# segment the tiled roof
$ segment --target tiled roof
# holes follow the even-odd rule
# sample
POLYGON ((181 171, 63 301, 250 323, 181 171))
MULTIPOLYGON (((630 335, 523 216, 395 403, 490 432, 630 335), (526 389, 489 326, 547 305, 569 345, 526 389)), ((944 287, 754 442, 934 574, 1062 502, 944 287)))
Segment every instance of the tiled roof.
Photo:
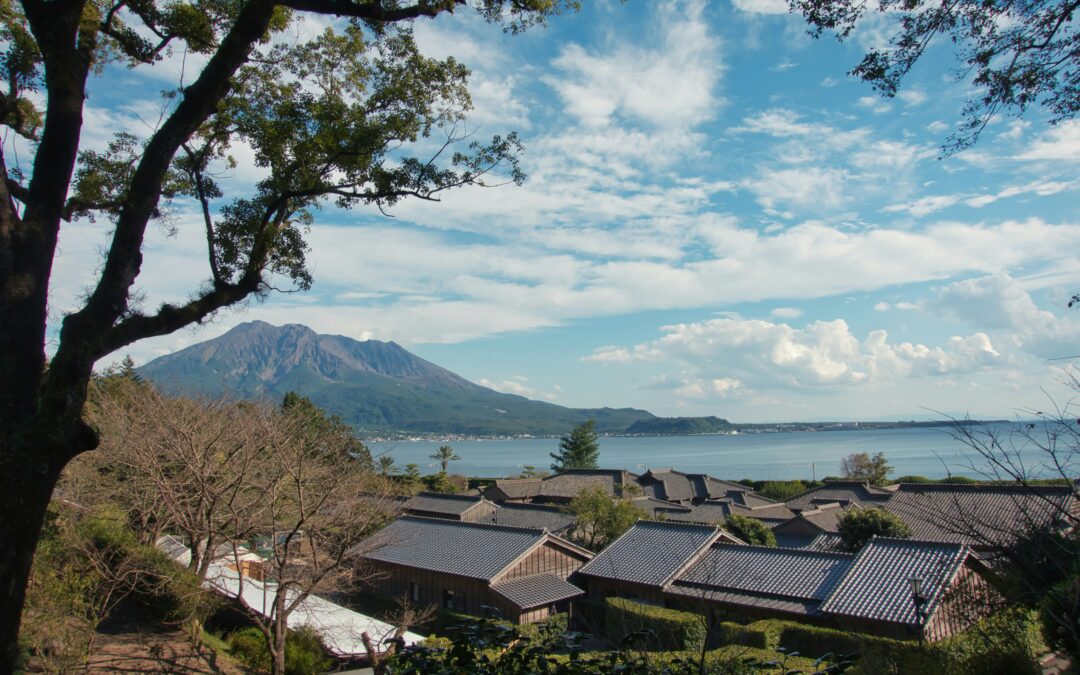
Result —
POLYGON ((881 505, 893 495, 892 491, 857 481, 835 481, 816 488, 811 489, 785 502, 788 508, 798 511, 813 508, 828 503, 837 502, 845 505, 849 504, 875 506, 881 505))
POLYGON ((842 537, 836 534, 828 533, 823 533, 814 538, 806 548, 809 550, 826 551, 843 551, 843 541, 842 537))
POLYGON ((727 591, 704 587, 676 584, 669 587, 666 592, 700 601, 705 600, 716 602, 739 605, 805 615, 815 613, 820 603, 816 601, 802 601, 795 599, 759 595, 748 593, 727 591))
POLYGON ((717 590, 775 596, 806 601, 822 601, 830 594, 851 565, 853 556, 849 554, 730 544, 715 544, 681 573, 674 582, 678 585, 689 585, 717 590))
POLYGON ((669 513, 688 513, 692 511, 691 507, 681 505, 652 497, 638 497, 631 500, 634 506, 651 518, 656 518, 658 514, 662 514, 666 517, 669 513))
POLYGON ((646 495, 655 498, 668 501, 688 501, 696 498, 694 487, 688 475, 669 469, 654 469, 648 471, 638 479, 641 484, 646 495))
POLYGON ((838 505, 829 504, 820 506, 816 509, 801 511, 800 516, 814 525, 824 532, 833 533, 838 532, 838 523, 848 510, 838 505))
POLYGON ((668 522, 640 521, 580 569, 578 573, 602 578, 656 586, 662 586, 698 552, 714 541, 719 533, 716 527, 668 522))
POLYGON ((573 515, 564 511, 560 507, 531 504, 504 503, 484 521, 504 525, 508 525, 518 527, 543 528, 553 533, 559 533, 573 526, 575 519, 573 515))
POLYGON ((741 491, 731 490, 718 498, 728 499, 734 503, 749 507, 753 507, 777 505, 781 503, 749 491, 741 491))
POLYGON ((526 499, 534 497, 539 493, 542 482, 542 478, 529 478, 525 479, 501 479, 495 481, 495 487, 510 499, 526 499))
POLYGON ((686 511, 665 511, 663 515, 667 520, 722 525, 725 521, 730 512, 730 502, 724 501, 717 502, 707 501, 701 504, 695 505, 686 511))
POLYGON ((993 547, 1010 543, 1018 532, 1037 527, 1052 525, 1066 512, 1074 508, 1074 491, 1068 486, 1018 486, 931 484, 902 484, 895 494, 883 506, 902 519, 912 531, 913 538, 935 541, 959 542, 981 547, 993 547))
POLYGON ((875 537, 858 554, 847 574, 821 607, 822 613, 917 626, 916 615, 909 581, 913 576, 922 579, 922 593, 927 599, 923 616, 931 616, 937 602, 971 551, 964 545, 875 537))
POLYGON ((403 515, 359 547, 357 553, 368 559, 416 568, 486 580, 491 579, 511 563, 548 535, 542 530, 403 515))
POLYGON ((751 493, 753 488, 737 483, 720 480, 706 474, 685 473, 671 469, 652 469, 639 477, 638 481, 642 486, 645 495, 668 501, 686 501, 724 498, 734 493, 751 493))
POLYGON ((587 488, 598 486, 610 495, 615 496, 621 496, 624 485, 633 479, 633 475, 623 470, 603 469, 570 469, 544 478, 536 497, 548 497, 566 499, 575 497, 587 488))
POLYGON ((794 517, 795 513, 784 504, 780 503, 765 504, 758 506, 747 507, 733 502, 729 508, 731 513, 761 520, 769 524, 773 524, 786 521, 794 517))
POLYGON ((411 512, 425 514, 429 513, 451 515, 460 515, 484 502, 481 496, 475 495, 463 495, 429 492, 420 492, 406 503, 405 510, 411 512))
POLYGON ((541 574, 518 578, 492 585, 491 589, 508 600, 521 609, 527 609, 557 602, 579 596, 584 595, 584 591, 570 583, 556 576, 549 574, 541 574))

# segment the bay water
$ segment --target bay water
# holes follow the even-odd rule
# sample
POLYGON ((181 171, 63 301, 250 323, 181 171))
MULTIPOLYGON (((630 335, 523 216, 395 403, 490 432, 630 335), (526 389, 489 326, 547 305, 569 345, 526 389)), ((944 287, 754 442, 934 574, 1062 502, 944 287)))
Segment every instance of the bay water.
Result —
MULTIPOLYGON (((985 479, 985 462, 971 448, 955 438, 955 427, 917 427, 907 428, 689 436, 637 437, 601 437, 599 465, 604 468, 620 468, 639 473, 651 468, 672 468, 734 480, 744 478, 763 480, 809 479, 840 475, 840 459, 848 454, 884 452, 894 471, 893 476, 916 475, 940 479, 950 474, 985 479)), ((495 477, 516 476, 527 464, 546 471, 551 463, 550 454, 558 449, 558 438, 432 441, 389 441, 370 444, 374 455, 389 454, 401 469, 408 463, 417 463, 422 474, 438 472, 440 465, 429 457, 440 445, 450 445, 461 459, 450 464, 450 472, 472 476, 495 477)), ((1030 444, 1020 449, 1031 473, 1055 478, 1053 473, 1041 467, 1044 456, 1030 444)), ((1014 433, 1013 425, 995 423, 987 428, 1021 446, 1023 440, 1014 433)))

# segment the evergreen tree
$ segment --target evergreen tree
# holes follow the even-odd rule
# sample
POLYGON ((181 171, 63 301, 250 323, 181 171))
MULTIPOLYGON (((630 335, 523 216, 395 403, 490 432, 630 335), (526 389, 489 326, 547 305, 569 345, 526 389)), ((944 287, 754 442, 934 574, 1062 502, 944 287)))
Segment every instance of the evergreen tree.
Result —
POLYGON ((551 465, 552 471, 580 468, 598 468, 599 442, 594 420, 590 420, 575 428, 568 434, 561 437, 559 452, 549 454, 556 461, 551 465))

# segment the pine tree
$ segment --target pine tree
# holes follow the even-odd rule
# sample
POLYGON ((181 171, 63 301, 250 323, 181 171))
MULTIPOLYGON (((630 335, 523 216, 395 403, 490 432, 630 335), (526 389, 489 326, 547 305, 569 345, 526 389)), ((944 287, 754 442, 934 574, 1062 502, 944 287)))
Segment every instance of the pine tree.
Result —
POLYGON ((552 471, 580 468, 598 468, 599 443, 594 420, 590 420, 575 428, 568 434, 561 437, 559 452, 549 454, 556 461, 551 465, 552 471))

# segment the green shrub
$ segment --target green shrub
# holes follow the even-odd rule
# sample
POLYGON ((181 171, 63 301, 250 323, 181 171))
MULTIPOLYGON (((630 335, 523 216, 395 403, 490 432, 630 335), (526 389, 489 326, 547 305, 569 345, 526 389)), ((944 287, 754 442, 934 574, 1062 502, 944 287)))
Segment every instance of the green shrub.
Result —
POLYGON ((1043 633, 1048 643, 1055 649, 1066 652, 1075 658, 1080 657, 1080 628, 1077 598, 1080 598, 1080 576, 1073 576, 1053 585, 1040 603, 1039 614, 1043 633))
POLYGON ((738 645, 769 650, 775 650, 778 645, 778 631, 774 630, 773 622, 765 621, 760 621, 749 625, 744 625, 733 622, 722 622, 718 627, 719 640, 721 645, 738 645))
POLYGON ((951 668, 950 672, 958 674, 977 673, 981 675, 1033 675, 1040 672, 1036 658, 1043 648, 1039 626, 1031 611, 1021 608, 1009 608, 982 620, 964 632, 941 643, 940 648, 945 651, 951 668))
POLYGON ((779 646, 806 656, 817 657, 827 653, 838 654, 860 653, 864 650, 865 636, 856 633, 792 622, 783 622, 778 639, 779 646))
POLYGON ((797 495, 801 494, 807 490, 807 484, 800 480, 790 480, 786 481, 767 481, 762 484, 759 493, 764 497, 778 501, 786 501, 797 495))
POLYGON ((839 534, 842 538, 844 549, 850 552, 858 552, 874 536, 906 538, 911 535, 910 529, 905 523, 892 513, 880 508, 864 508, 849 511, 840 517, 837 525, 839 534))
POLYGON ((724 529, 748 544, 776 547, 777 543, 774 532, 760 520, 734 514, 725 518, 724 529))
MULTIPOLYGON (((607 598, 606 625, 608 637, 616 641, 620 641, 630 634, 648 630, 655 635, 656 648, 663 650, 683 650, 696 651, 702 648, 707 636, 707 626, 703 617, 692 613, 644 604, 621 598, 607 598)), ((653 647, 653 643, 647 643, 646 647, 653 647)))
MULTIPOLYGON (((289 633, 286 638, 285 671, 287 675, 308 675, 325 672, 333 666, 333 660, 328 654, 317 632, 312 628, 305 626, 289 633)), ((250 668, 261 671, 269 671, 271 667, 271 659, 264 635, 256 628, 252 627, 233 632, 228 639, 230 654, 250 668)))
POLYGON ((606 633, 606 605, 603 603, 582 599, 578 599, 573 602, 574 613, 579 623, 583 624, 587 631, 602 635, 606 633))

